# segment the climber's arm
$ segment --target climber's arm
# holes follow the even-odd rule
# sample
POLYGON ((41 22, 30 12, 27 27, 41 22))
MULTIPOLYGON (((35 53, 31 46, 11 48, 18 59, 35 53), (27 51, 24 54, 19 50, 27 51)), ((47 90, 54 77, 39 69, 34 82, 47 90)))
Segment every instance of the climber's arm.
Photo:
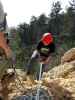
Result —
POLYGON ((33 63, 34 63, 37 58, 38 60, 39 55, 37 50, 35 50, 32 55, 28 63, 27 68, 27 75, 31 74, 31 72, 33 68, 31 67, 33 67, 33 63))

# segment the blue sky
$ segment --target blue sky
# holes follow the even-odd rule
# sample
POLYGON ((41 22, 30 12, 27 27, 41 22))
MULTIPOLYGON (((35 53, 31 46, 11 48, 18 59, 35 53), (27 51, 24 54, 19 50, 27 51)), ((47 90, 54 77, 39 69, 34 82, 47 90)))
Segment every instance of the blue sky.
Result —
MULTIPOLYGON (((1 0, 4 8, 4 11, 7 12, 8 16, 7 17, 8 26, 10 27, 11 26, 17 26, 19 24, 23 22, 27 22, 28 24, 30 21, 32 15, 33 17, 33 15, 37 17, 38 16, 43 13, 44 13, 48 16, 49 13, 51 9, 51 5, 53 1, 58 1, 56 0, 1 0)), ((67 8, 68 2, 70 0, 60 0, 60 1, 62 4, 62 6, 64 9, 67 8)))

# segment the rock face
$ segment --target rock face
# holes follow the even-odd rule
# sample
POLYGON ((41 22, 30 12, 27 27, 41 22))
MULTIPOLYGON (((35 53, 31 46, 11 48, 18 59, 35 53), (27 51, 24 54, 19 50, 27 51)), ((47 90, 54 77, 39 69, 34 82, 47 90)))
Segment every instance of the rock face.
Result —
POLYGON ((0 32, 0 48, 2 48, 3 49, 5 54, 7 58, 10 58, 12 55, 12 51, 9 46, 6 42, 6 40, 3 32, 0 32))
POLYGON ((4 11, 1 1, 0 2, 0 23, 2 23, 4 19, 4 11))
MULTIPOLYGON (((42 84, 41 85, 40 94, 40 100, 75 100, 75 61, 73 58, 73 61, 71 60, 70 59, 68 63, 67 60, 63 61, 65 63, 58 65, 60 66, 57 66, 51 70, 46 73, 43 74, 43 77, 41 81, 39 82, 35 80, 34 82, 28 81, 30 80, 25 80, 25 76, 24 71, 22 75, 22 71, 15 71, 17 72, 17 76, 14 75, 12 76, 7 75, 9 76, 4 80, 2 82, 3 86, 2 87, 0 90, 1 96, 3 96, 3 100, 29 100, 29 98, 32 98, 32 100, 35 100, 37 88, 38 83, 42 84), (8 83, 6 84, 3 83, 8 83)), ((61 57, 64 58, 68 57, 69 56, 63 57, 65 56, 61 57)), ((64 55, 67 54, 66 52, 64 55)), ((72 55, 71 57, 73 57, 72 55)))
POLYGON ((8 63, 7 59, 10 59, 11 58, 13 54, 12 55, 12 51, 8 43, 7 42, 7 38, 4 36, 8 34, 5 33, 9 32, 7 30, 7 26, 6 13, 4 11, 1 1, 0 2, 0 80, 2 78, 3 74, 4 74, 6 69, 7 69, 7 66, 9 66, 8 63))
POLYGON ((61 59, 61 63, 70 62, 74 60, 75 60, 75 48, 70 49, 68 52, 67 51, 61 59))
MULTIPOLYGON (((45 78, 48 77, 51 79, 60 78, 65 78, 69 75, 75 72, 75 60, 74 62, 66 63, 60 65, 53 68, 52 70, 48 71, 48 73, 44 73, 43 77, 45 78)), ((72 77, 74 77, 73 75, 72 77)))
POLYGON ((0 0, 0 32, 8 32, 8 27, 6 18, 7 14, 8 13, 4 12, 4 8, 0 0))
POLYGON ((0 79, 1 79, 3 75, 5 72, 5 71, 9 65, 9 59, 12 58, 12 51, 8 44, 6 43, 6 39, 4 35, 4 32, 0 32, 0 79))

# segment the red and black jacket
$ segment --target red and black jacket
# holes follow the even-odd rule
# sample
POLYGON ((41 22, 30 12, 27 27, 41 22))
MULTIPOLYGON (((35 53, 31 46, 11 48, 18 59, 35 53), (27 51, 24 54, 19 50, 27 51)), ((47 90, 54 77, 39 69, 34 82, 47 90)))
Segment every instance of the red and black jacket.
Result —
POLYGON ((45 45, 40 41, 37 46, 37 49, 40 55, 41 56, 45 56, 46 57, 50 56, 50 54, 55 52, 55 44, 53 42, 48 45, 45 45))

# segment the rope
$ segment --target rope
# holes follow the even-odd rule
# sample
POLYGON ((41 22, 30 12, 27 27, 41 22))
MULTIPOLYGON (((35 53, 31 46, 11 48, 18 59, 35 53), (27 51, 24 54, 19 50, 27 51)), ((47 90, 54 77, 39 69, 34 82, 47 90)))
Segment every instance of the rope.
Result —
POLYGON ((39 80, 39 81, 37 89, 36 100, 39 100, 39 96, 41 84, 40 82, 42 77, 42 65, 41 63, 40 67, 39 80))

